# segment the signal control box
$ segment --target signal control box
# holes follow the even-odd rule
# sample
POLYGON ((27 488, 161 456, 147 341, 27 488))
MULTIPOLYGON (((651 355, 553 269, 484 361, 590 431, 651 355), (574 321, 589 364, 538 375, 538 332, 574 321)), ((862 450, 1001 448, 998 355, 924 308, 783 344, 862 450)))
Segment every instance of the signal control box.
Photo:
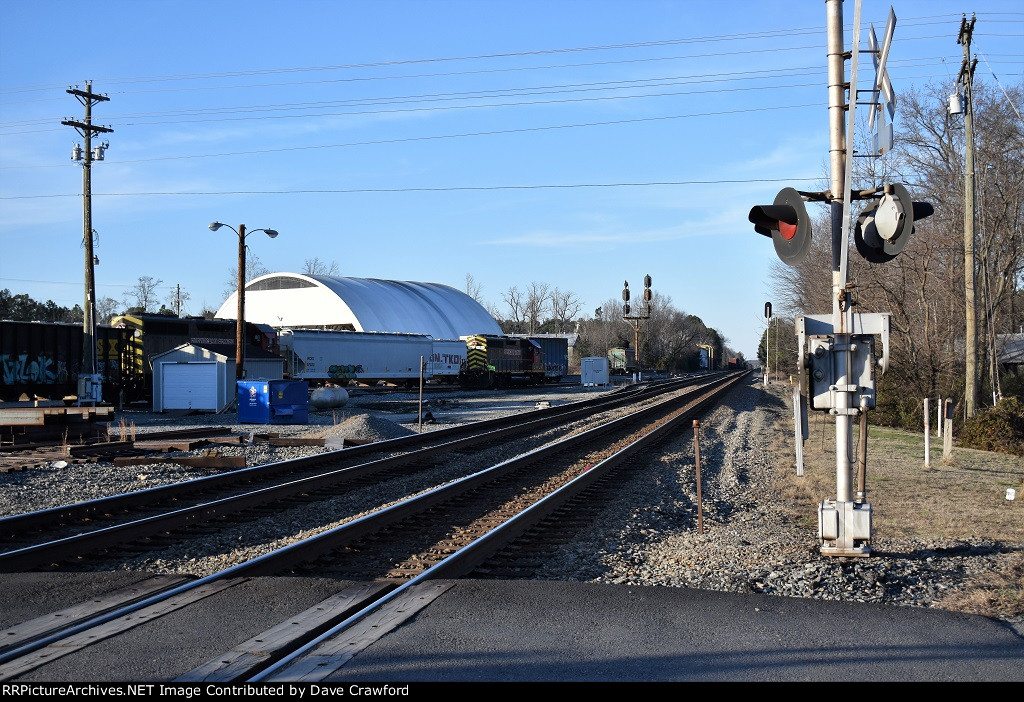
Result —
POLYGON ((806 353, 804 360, 806 366, 809 407, 814 410, 827 411, 837 407, 836 393, 840 391, 854 392, 850 406, 874 409, 876 394, 874 340, 873 335, 849 335, 849 355, 841 353, 835 336, 808 336, 806 353), (845 363, 849 359, 850 370, 836 367, 840 359, 845 363), (848 380, 842 388, 836 382, 844 378, 848 380))

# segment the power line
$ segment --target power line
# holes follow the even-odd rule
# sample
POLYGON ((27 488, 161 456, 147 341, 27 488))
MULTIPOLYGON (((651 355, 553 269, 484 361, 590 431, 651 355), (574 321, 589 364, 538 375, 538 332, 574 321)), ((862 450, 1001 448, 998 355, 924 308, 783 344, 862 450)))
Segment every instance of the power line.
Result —
MULTIPOLYGON (((821 176, 779 179, 735 179, 601 183, 551 184, 475 186, 414 187, 398 188, 308 189, 275 190, 219 191, 141 192, 127 193, 93 193, 95 197, 102 196, 120 197, 133 196, 195 196, 325 194, 395 193, 518 190, 567 189, 709 185, 767 183, 791 181, 818 181, 821 176)), ((51 194, 31 196, 0 196, 0 200, 18 200, 77 197, 77 194, 51 194)))
POLYGON ((146 159, 124 160, 116 162, 122 164, 200 158, 205 158, 287 152, 385 144, 460 138, 555 130, 652 122, 699 117, 710 117, 734 114, 780 110, 801 109, 818 106, 817 102, 803 104, 698 113, 594 122, 486 131, 416 137, 407 137, 323 145, 287 147, 207 154, 155 157, 146 159))

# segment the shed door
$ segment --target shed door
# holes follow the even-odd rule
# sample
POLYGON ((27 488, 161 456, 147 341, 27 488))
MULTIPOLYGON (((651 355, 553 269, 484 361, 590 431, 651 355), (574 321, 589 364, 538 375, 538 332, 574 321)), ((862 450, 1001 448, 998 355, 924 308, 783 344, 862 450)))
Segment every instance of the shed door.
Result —
POLYGON ((167 363, 162 366, 162 388, 163 410, 181 409, 217 410, 217 368, 215 363, 167 363))

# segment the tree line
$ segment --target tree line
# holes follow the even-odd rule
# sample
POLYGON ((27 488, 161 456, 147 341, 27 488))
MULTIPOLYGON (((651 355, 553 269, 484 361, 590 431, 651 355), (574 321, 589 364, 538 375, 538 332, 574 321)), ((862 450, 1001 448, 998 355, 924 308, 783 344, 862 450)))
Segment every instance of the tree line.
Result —
MULTIPOLYGON (((543 282, 532 282, 523 289, 513 285, 501 294, 504 308, 488 303, 482 295, 482 286, 471 274, 467 274, 465 292, 486 307, 505 334, 576 334, 575 357, 604 356, 613 348, 630 348, 635 350, 637 338, 635 323, 625 320, 622 303, 612 298, 607 300, 590 315, 582 315, 582 303, 574 292, 543 282)), ((671 298, 654 292, 648 318, 640 322, 640 343, 639 362, 643 369, 664 371, 670 373, 700 369, 701 347, 710 347, 717 368, 722 368, 730 357, 745 364, 744 356, 730 348, 727 339, 700 319, 675 307, 671 298)))

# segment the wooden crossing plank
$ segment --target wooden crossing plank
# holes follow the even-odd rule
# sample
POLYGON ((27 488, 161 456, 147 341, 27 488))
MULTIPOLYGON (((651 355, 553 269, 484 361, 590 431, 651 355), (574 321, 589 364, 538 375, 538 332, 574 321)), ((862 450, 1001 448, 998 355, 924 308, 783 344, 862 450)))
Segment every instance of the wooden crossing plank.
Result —
POLYGON ((273 675, 273 680, 313 682, 322 680, 340 669, 357 654, 413 616, 454 585, 455 581, 429 581, 413 586, 335 637, 329 638, 273 675))
POLYGON ((370 600, 393 586, 386 583, 372 583, 368 582, 351 586, 307 610, 235 647, 231 650, 175 679, 174 682, 225 682, 240 681, 250 676, 290 651, 314 639, 336 623, 355 613, 370 600))
POLYGON ((143 599, 157 593, 185 583, 192 578, 178 575, 158 575, 101 597, 21 623, 0 632, 0 652, 11 650, 54 633, 59 630, 71 627, 87 619, 143 599))
POLYGON ((56 659, 78 651, 92 644, 106 639, 187 606, 192 603, 247 581, 248 577, 215 581, 166 599, 59 640, 49 645, 27 653, 0 666, 0 681, 5 681, 24 674, 56 659))

